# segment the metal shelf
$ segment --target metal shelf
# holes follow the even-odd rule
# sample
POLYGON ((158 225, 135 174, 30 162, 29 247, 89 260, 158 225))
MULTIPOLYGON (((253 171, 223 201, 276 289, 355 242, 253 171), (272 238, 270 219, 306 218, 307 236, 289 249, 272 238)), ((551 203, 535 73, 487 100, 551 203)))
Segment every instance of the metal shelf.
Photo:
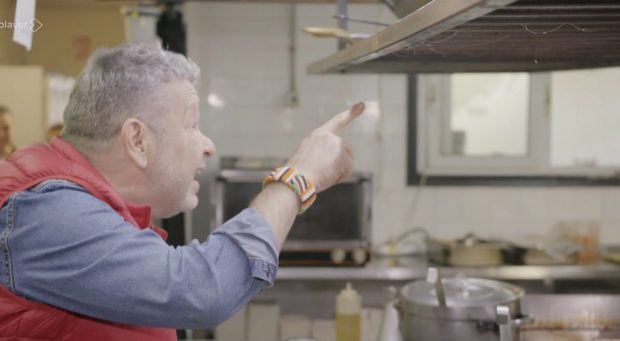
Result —
MULTIPOLYGON (((440 267, 443 276, 451 277, 461 273, 469 277, 478 277, 502 280, 575 280, 620 279, 620 266, 610 263, 603 262, 592 265, 574 265, 528 266, 524 265, 487 267, 440 267)), ((409 281, 425 277, 428 266, 426 258, 412 258, 407 260, 407 266, 388 266, 381 262, 373 262, 364 267, 358 268, 327 267, 321 268, 299 267, 283 267, 278 270, 277 281, 296 280, 306 280, 310 281, 317 280, 356 280, 379 281, 409 281)))
POLYGON ((548 279, 565 280, 578 279, 582 280, 589 279, 620 279, 620 268, 616 265, 608 263, 601 263, 592 265, 564 265, 542 266, 528 266, 524 265, 489 267, 450 267, 442 268, 442 274, 445 276, 454 276, 461 273, 469 277, 476 277, 491 278, 501 280, 543 280, 548 279))
POLYGON ((588 68, 620 65, 620 2, 611 0, 434 0, 403 18, 387 28, 336 53, 309 65, 307 71, 312 74, 335 72, 367 73, 464 72, 539 71, 588 68))

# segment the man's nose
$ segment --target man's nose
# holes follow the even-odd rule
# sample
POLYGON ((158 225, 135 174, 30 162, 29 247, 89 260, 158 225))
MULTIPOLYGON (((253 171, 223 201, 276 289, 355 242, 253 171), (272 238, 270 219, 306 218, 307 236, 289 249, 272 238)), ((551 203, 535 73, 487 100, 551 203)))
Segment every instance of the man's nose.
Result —
POLYGON ((213 141, 209 138, 204 135, 203 134, 204 139, 204 143, 203 144, 204 148, 203 152, 205 157, 207 158, 212 156, 214 155, 216 151, 216 147, 213 141))

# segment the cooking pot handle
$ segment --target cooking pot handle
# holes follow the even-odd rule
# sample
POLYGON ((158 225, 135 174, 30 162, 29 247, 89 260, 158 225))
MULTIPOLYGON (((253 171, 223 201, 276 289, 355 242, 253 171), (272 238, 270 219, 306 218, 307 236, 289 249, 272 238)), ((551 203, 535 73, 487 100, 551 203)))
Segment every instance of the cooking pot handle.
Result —
POLYGON ((496 306, 497 319, 497 323, 499 326, 500 337, 500 341, 513 341, 512 330, 510 311, 510 308, 507 306, 496 306))
POLYGON ((521 317, 513 320, 511 322, 512 325, 518 327, 529 324, 534 322, 534 318, 532 316, 528 315, 522 315, 521 317))
POLYGON ((497 319, 497 323, 499 326, 500 337, 500 341, 513 341, 513 327, 519 327, 523 325, 531 323, 534 321, 533 317, 528 315, 524 315, 516 319, 512 319, 510 309, 508 306, 496 306, 497 319))

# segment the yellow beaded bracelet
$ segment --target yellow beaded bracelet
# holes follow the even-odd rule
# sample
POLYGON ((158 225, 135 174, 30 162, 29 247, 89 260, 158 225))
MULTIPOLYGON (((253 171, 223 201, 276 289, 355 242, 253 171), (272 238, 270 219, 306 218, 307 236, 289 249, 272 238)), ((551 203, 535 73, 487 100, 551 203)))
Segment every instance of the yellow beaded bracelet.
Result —
POLYGON ((282 182, 291 188, 298 196, 301 202, 301 206, 298 214, 302 214, 304 212, 313 204, 316 199, 316 190, 313 183, 294 167, 279 167, 268 174, 263 181, 263 187, 274 182, 282 182))

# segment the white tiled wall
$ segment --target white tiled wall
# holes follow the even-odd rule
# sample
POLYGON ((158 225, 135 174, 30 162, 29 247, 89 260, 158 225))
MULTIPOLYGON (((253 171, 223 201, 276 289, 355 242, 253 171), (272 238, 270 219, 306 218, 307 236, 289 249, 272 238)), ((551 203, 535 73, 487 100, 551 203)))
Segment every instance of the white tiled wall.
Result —
MULTIPOLYGON (((184 9, 188 30, 188 53, 202 69, 202 83, 199 90, 202 100, 202 128, 216 143, 219 155, 272 156, 284 157, 289 156, 305 135, 334 114, 362 99, 374 103, 366 113, 350 126, 344 135, 355 147, 356 169, 373 172, 375 180, 374 199, 373 241, 382 241, 410 227, 423 226, 439 237, 456 237, 472 231, 484 236, 512 237, 530 233, 543 233, 561 219, 596 219, 602 222, 601 240, 605 243, 620 243, 620 190, 612 187, 594 188, 427 187, 420 190, 406 186, 406 83, 404 75, 307 75, 305 69, 308 64, 335 51, 336 42, 331 39, 310 37, 300 30, 305 26, 334 26, 336 21, 330 17, 336 12, 335 5, 317 4, 295 5, 296 83, 299 95, 299 105, 288 105, 289 77, 290 4, 208 3, 188 2, 184 9), (208 104, 209 95, 216 96, 221 100, 220 107, 208 104)), ((396 20, 387 8, 379 4, 369 5, 350 5, 349 12, 350 17, 388 22, 396 20)), ((350 24, 350 30, 356 32, 371 32, 377 28, 368 25, 350 24)), ((218 167, 217 160, 211 160, 211 170, 218 167)))

